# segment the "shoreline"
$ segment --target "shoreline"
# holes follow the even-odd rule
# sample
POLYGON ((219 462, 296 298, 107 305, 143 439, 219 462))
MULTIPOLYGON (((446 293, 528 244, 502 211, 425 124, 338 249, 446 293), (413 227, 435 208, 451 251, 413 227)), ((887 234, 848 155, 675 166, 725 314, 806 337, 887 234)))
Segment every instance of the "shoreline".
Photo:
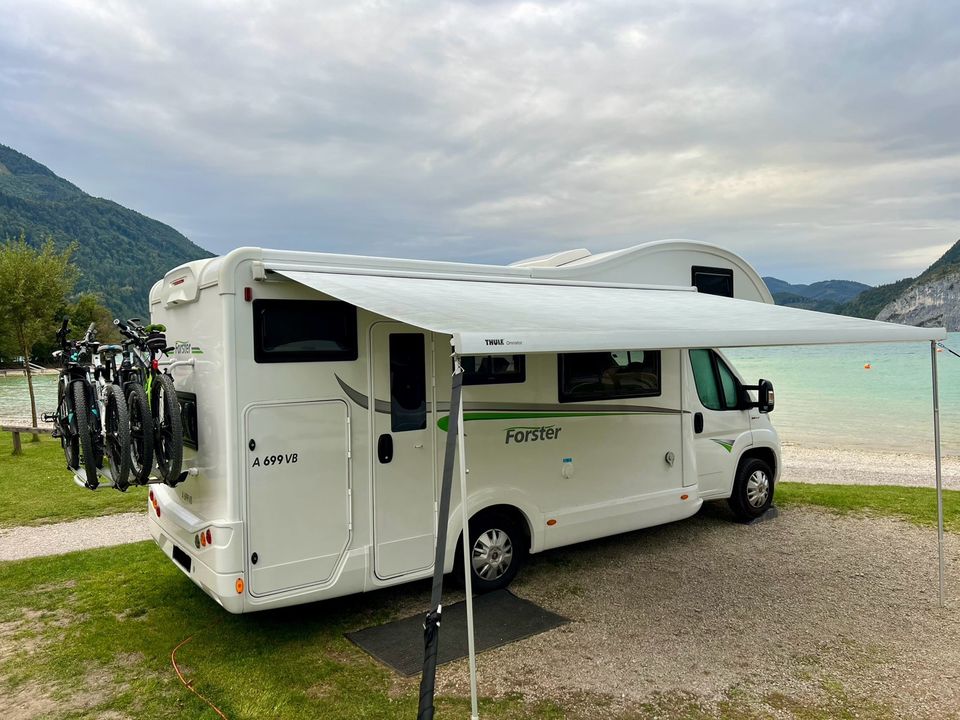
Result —
MULTIPOLYGON (((787 482, 935 487, 935 469, 932 451, 922 453, 837 446, 824 446, 785 440, 782 444, 782 467, 780 481, 787 482)), ((942 459, 943 488, 960 491, 960 455, 943 454, 942 459)), ((30 418, 0 417, 0 425, 30 425, 30 418)), ((52 427, 52 425, 39 421, 39 427, 52 427)))
MULTIPOLYGON (((935 488, 935 462, 931 451, 925 454, 897 451, 858 448, 806 445, 794 442, 782 442, 782 470, 780 480, 786 482, 821 483, 861 485, 887 485, 935 488)), ((942 476, 944 489, 960 490, 960 455, 942 455, 942 476)))

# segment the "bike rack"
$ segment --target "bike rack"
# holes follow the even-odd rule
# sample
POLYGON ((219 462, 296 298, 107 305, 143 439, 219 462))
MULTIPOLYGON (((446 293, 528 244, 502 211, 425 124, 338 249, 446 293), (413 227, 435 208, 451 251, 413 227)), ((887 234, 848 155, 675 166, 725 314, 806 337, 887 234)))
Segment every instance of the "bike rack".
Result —
MULTIPOLYGON (((189 467, 181 472, 176 481, 171 484, 165 483, 163 479, 151 473, 146 484, 140 485, 132 483, 128 487, 141 487, 149 485, 167 485, 170 487, 175 487, 184 481, 189 476, 195 476, 199 474, 198 468, 194 467, 189 467)), ((116 487, 109 464, 109 459, 104 457, 104 466, 98 469, 97 473, 100 480, 98 487, 94 491, 104 488, 114 488, 116 487)), ((90 490, 85 481, 85 474, 82 469, 72 470, 74 483, 84 489, 90 490)))

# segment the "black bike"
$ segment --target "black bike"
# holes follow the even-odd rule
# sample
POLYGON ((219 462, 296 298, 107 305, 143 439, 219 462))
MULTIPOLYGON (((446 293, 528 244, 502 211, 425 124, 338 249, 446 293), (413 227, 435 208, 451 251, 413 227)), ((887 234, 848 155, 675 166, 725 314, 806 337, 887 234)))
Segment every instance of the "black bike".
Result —
POLYGON ((185 474, 181 472, 182 462, 183 438, 179 404, 173 379, 167 372, 160 372, 159 358, 174 349, 166 344, 165 327, 152 325, 143 328, 135 317, 125 322, 117 319, 113 322, 126 339, 123 344, 123 360, 119 367, 120 383, 126 395, 130 412, 131 442, 131 458, 135 483, 143 484, 149 481, 150 473, 155 461, 161 478, 166 484, 174 486, 184 479, 185 474))
POLYGON ((120 345, 99 345, 98 351, 91 354, 92 362, 93 380, 97 389, 103 418, 105 450, 110 463, 110 473, 114 488, 125 492, 130 485, 131 459, 131 427, 128 404, 122 389, 119 368, 116 363, 116 356, 124 350, 120 345))
POLYGON ((95 326, 91 323, 83 340, 77 341, 67 339, 69 319, 65 317, 56 337, 62 349, 55 352, 53 357, 60 357, 62 364, 58 385, 58 405, 55 413, 45 415, 44 419, 55 424, 53 435, 60 439, 68 467, 72 471, 77 472, 82 468, 85 486, 92 490, 99 486, 98 469, 102 467, 104 449, 99 406, 96 392, 89 376, 89 365, 85 361, 99 348, 94 338, 95 326))

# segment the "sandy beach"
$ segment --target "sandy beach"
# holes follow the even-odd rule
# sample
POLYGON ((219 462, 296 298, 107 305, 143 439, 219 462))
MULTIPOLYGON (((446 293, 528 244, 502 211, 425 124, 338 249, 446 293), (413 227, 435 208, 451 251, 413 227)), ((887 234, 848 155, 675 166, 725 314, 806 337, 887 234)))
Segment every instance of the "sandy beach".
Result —
MULTIPOLYGON (((935 464, 932 452, 925 454, 905 453, 842 447, 820 447, 785 442, 782 447, 783 467, 780 480, 786 482, 827 483, 872 485, 935 486, 935 464)), ((946 454, 942 459, 943 487, 960 491, 960 457, 946 454)))

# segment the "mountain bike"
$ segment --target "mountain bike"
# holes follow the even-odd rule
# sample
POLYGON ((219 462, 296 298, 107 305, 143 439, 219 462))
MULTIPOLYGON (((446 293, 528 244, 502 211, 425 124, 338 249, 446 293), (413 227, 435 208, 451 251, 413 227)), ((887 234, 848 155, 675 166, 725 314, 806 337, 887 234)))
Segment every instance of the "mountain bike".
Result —
POLYGON ((182 464, 183 438, 179 404, 173 379, 169 373, 160 371, 159 359, 174 349, 166 345, 165 327, 158 325, 141 326, 137 317, 126 322, 116 319, 114 323, 125 338, 123 362, 120 366, 121 383, 126 392, 131 411, 131 455, 136 454, 134 450, 134 422, 141 422, 142 444, 138 447, 142 454, 134 468, 135 478, 140 483, 148 482, 150 471, 155 461, 161 480, 174 487, 186 477, 181 471, 182 464))
POLYGON ((122 352, 121 345, 100 345, 91 357, 94 383, 98 391, 103 427, 105 449, 110 465, 110 473, 114 488, 124 492, 130 485, 129 477, 131 469, 130 432, 130 424, 128 404, 119 381, 119 376, 115 358, 117 353, 122 352))
POLYGON ((82 341, 68 340, 69 319, 65 317, 56 336, 61 348, 53 354, 62 361, 58 386, 58 404, 55 412, 44 414, 44 420, 54 422, 54 436, 60 439, 68 469, 76 473, 82 469, 82 474, 78 474, 87 488, 94 490, 99 486, 98 471, 102 464, 104 450, 99 405, 95 389, 89 378, 89 368, 83 358, 89 358, 98 346, 94 338, 95 326, 91 323, 82 341))

